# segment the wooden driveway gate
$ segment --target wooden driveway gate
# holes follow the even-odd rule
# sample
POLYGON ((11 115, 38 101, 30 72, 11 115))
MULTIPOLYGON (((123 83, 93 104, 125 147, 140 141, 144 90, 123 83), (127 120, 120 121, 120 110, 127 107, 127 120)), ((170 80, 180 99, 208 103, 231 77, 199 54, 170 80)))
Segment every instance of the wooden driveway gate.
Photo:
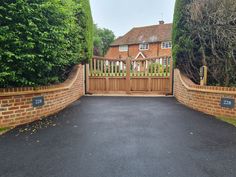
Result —
POLYGON ((136 94, 163 94, 165 95, 172 94, 172 59, 169 55, 164 57, 162 57, 139 59, 110 59, 99 57, 93 57, 90 63, 86 68, 86 89, 87 93, 94 94, 106 94, 110 93, 115 94, 136 94))

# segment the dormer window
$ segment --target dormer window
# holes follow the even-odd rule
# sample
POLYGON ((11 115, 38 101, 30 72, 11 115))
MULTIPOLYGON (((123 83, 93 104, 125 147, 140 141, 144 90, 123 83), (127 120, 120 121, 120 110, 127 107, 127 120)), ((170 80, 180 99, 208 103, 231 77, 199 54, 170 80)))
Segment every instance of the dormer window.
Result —
POLYGON ((163 49, 168 49, 172 48, 172 42, 170 41, 165 41, 167 42, 162 42, 161 47, 163 49))
POLYGON ((128 45, 120 45, 119 47, 119 51, 122 52, 127 52, 128 50, 128 45))
POLYGON ((143 44, 139 44, 139 50, 149 50, 149 44, 147 43, 141 43, 143 44))

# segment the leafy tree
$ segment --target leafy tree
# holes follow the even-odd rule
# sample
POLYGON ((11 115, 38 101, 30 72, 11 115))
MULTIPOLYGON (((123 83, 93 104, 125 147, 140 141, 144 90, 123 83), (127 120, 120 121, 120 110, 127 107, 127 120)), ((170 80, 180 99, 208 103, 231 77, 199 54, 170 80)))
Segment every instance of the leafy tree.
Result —
MULTIPOLYGON (((64 1, 58 0, 2 0, 0 8, 0 87, 33 86, 54 84, 63 81, 66 77, 68 72, 73 65, 87 59, 84 55, 84 51, 88 51, 91 46, 82 43, 84 40, 86 34, 82 25, 78 22, 78 18, 88 18, 83 9, 86 4, 81 1, 69 0, 64 1)), ((92 26, 90 26, 88 31, 91 33, 92 26)))
POLYGON ((94 36, 93 40, 94 44, 94 55, 99 56, 104 56, 108 50, 111 43, 114 41, 115 37, 114 33, 110 30, 105 28, 99 28, 95 23, 94 28, 94 36))
POLYGON ((103 54, 103 45, 102 40, 98 33, 97 26, 95 25, 94 31, 93 44, 94 46, 93 51, 93 55, 98 56, 102 56, 103 54))

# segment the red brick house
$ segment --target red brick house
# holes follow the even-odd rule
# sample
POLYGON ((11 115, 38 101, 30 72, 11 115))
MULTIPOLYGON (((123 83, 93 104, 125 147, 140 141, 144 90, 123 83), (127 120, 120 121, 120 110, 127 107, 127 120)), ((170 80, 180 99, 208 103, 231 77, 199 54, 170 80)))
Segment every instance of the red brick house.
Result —
POLYGON ((131 30, 126 34, 123 36, 118 38, 111 44, 109 49, 106 55, 104 56, 107 58, 127 58, 129 57, 133 59, 142 58, 151 58, 161 56, 170 56, 171 54, 171 50, 172 44, 171 42, 172 24, 166 24, 162 21, 160 21, 159 25, 155 25, 142 27, 136 27, 131 30))

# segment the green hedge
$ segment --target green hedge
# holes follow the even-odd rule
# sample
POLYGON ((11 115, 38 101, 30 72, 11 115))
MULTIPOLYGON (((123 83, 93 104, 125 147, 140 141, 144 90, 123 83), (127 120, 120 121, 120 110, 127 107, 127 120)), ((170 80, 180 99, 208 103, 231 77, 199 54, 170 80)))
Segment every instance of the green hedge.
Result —
POLYGON ((93 55, 93 22, 90 5, 89 0, 77 0, 81 5, 82 9, 77 13, 78 20, 78 24, 82 30, 81 29, 80 41, 82 45, 82 52, 83 62, 87 63, 92 57, 93 55))
POLYGON ((175 7, 173 23, 172 40, 173 47, 172 48, 172 54, 174 62, 174 66, 176 66, 178 65, 178 61, 183 59, 184 54, 187 52, 189 45, 190 41, 188 37, 189 31, 187 26, 186 25, 186 15, 185 10, 186 6, 190 3, 190 0, 176 0, 175 7))
POLYGON ((0 87, 36 86, 41 85, 47 85, 57 83, 62 81, 66 78, 68 73, 73 65, 87 60, 91 58, 92 44, 92 25, 87 25, 93 22, 92 21, 91 12, 89 7, 89 1, 85 0, 78 1, 74 0, 2 0, 0 8, 0 67, 0 87))
POLYGON ((175 67, 179 68, 184 73, 197 84, 199 84, 200 78, 199 73, 200 67, 204 65, 208 67, 208 72, 207 83, 208 85, 227 86, 227 87, 236 85, 236 77, 235 73, 236 69, 236 42, 235 38, 236 30, 235 13, 236 9, 235 0, 211 0, 206 1, 198 0, 176 0, 174 17, 172 38, 173 44, 172 54, 174 59, 175 67))
POLYGON ((201 57, 199 54, 199 41, 195 39, 191 38, 194 36, 192 34, 194 30, 190 28, 189 20, 189 16, 187 13, 187 9, 190 4, 193 0, 176 0, 175 7, 173 23, 172 40, 173 45, 172 48, 172 54, 174 63, 174 67, 178 68, 179 69, 184 73, 191 79, 196 83, 199 83, 200 78, 199 75, 199 70, 202 65, 201 61, 201 57))

